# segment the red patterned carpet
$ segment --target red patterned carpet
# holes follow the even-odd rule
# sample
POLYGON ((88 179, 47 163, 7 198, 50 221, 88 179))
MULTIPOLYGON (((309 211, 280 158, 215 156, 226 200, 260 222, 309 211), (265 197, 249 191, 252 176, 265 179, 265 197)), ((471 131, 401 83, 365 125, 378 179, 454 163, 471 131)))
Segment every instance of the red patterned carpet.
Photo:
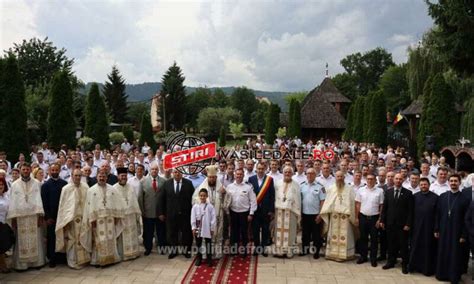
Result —
POLYGON ((257 256, 248 256, 245 258, 238 256, 234 257, 226 256, 218 261, 214 259, 214 263, 213 267, 208 267, 205 261, 198 267, 194 265, 196 259, 194 259, 181 283, 183 284, 192 283, 213 283, 252 284, 256 283, 257 264, 258 260, 257 256))

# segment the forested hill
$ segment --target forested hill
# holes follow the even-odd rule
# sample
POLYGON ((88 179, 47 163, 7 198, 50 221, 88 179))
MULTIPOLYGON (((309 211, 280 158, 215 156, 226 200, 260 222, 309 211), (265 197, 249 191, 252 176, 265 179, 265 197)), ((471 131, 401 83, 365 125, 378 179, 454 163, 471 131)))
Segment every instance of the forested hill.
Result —
MULTIPOLYGON (((157 82, 147 82, 139 84, 126 84, 126 93, 130 102, 145 101, 151 99, 152 96, 161 90, 161 83, 157 82)), ((255 90, 253 90, 256 96, 262 96, 267 97, 270 101, 279 105, 282 109, 282 111, 286 111, 287 107, 284 98, 287 92, 270 92, 255 90)), ((229 95, 234 91, 235 87, 222 87, 221 89, 228 95, 229 95)), ((186 87, 187 95, 195 91, 196 87, 186 87)), ((85 89, 84 93, 87 93, 92 83, 87 83, 85 89)), ((103 85, 102 83, 99 83, 100 89, 102 89, 103 85)), ((213 88, 209 88, 212 90, 213 88)))

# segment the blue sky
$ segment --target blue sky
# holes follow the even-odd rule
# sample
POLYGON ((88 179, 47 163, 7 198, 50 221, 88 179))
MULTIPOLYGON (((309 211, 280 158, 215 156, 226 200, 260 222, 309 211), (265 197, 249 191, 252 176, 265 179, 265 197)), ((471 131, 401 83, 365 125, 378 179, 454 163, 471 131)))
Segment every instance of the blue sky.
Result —
POLYGON ((74 72, 85 82, 93 81, 104 82, 113 64, 117 65, 128 83, 158 81, 169 66, 175 61, 181 66, 186 77, 186 84, 192 86, 246 86, 256 89, 272 91, 288 91, 309 90, 321 82, 325 73, 325 63, 329 62, 330 76, 343 71, 339 61, 347 54, 366 51, 381 46, 391 52, 397 63, 406 62, 406 47, 417 43, 425 31, 432 26, 432 20, 427 14, 426 4, 421 0, 365 0, 343 1, 334 0, 302 1, 157 1, 50 1, 0 0, 0 48, 6 49, 16 42, 33 37, 49 37, 57 46, 67 48, 67 56, 75 58, 74 72))

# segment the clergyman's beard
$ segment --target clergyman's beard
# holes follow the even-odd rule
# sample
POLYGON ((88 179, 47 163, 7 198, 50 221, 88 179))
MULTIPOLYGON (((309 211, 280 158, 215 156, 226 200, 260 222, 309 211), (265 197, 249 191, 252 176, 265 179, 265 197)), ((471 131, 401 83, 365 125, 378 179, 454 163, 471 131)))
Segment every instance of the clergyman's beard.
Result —
POLYGON ((208 180, 208 185, 211 187, 215 187, 216 185, 216 181, 211 181, 213 182, 209 181, 208 180))
POLYGON ((343 181, 336 181, 336 185, 337 189, 341 189, 344 188, 345 184, 343 181))

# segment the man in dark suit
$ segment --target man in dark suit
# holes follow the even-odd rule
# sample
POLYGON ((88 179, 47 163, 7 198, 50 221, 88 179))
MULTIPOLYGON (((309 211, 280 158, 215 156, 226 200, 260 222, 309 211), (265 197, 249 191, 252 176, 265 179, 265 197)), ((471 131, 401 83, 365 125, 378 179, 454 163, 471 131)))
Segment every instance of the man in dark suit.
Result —
POLYGON ((275 191, 272 177, 265 175, 266 165, 263 161, 257 164, 257 174, 250 177, 248 181, 253 187, 254 192, 257 197, 257 209, 254 213, 254 217, 252 221, 252 232, 255 249, 254 254, 260 253, 265 257, 269 256, 265 251, 265 246, 269 245, 270 233, 269 228, 269 224, 274 215, 275 191), (259 236, 261 231, 261 237, 259 236))
POLYGON ((407 189, 402 187, 403 179, 402 174, 396 174, 394 180, 394 187, 387 190, 384 196, 384 202, 381 216, 380 225, 386 229, 388 246, 388 261, 383 267, 383 269, 389 269, 395 266, 397 256, 399 252, 402 259, 402 274, 408 274, 408 263, 409 259, 408 242, 409 233, 413 220, 413 197, 412 192, 407 189))
POLYGON ((158 163, 153 162, 150 168, 150 175, 143 178, 140 182, 140 187, 138 195, 138 202, 142 213, 143 223, 143 241, 145 249, 145 256, 150 255, 153 245, 153 239, 156 231, 158 249, 159 247, 159 253, 163 254, 166 244, 166 225, 164 221, 159 220, 157 215, 158 209, 158 198, 161 191, 164 187, 165 179, 158 176, 159 168, 158 163))
POLYGON ((171 248, 168 258, 171 259, 177 256, 179 251, 178 246, 184 246, 184 254, 186 258, 190 258, 191 256, 190 252, 193 239, 191 225, 191 221, 192 197, 194 192, 194 188, 190 180, 183 178, 181 173, 178 169, 173 169, 173 178, 168 180, 164 184, 163 189, 160 193, 159 197, 158 216, 161 221, 166 221, 167 241, 171 248))

